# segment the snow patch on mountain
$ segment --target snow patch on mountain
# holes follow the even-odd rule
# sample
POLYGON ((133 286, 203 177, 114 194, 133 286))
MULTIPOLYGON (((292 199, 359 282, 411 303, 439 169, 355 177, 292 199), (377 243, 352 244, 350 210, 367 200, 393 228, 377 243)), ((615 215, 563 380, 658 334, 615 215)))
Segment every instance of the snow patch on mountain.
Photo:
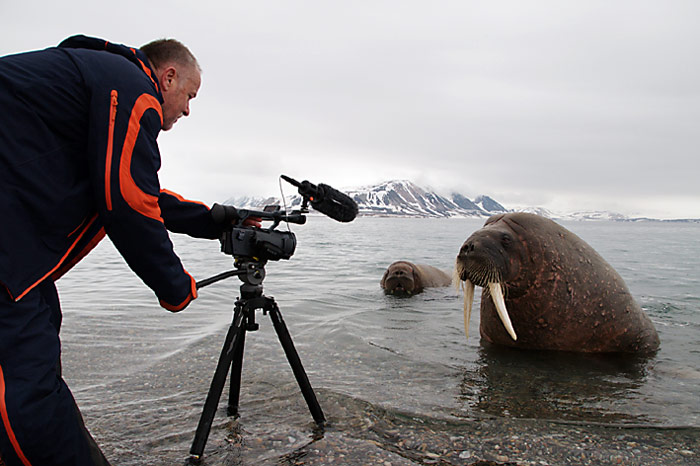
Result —
MULTIPOLYGON (((358 203, 358 216, 438 217, 449 218, 487 218, 495 214, 510 212, 528 212, 555 220, 578 221, 631 221, 654 220, 647 218, 631 218, 618 213, 603 211, 578 211, 566 213, 555 212, 541 207, 519 207, 507 208, 487 195, 480 195, 472 200, 460 193, 453 193, 448 196, 442 195, 429 188, 423 188, 408 180, 392 180, 373 185, 347 189, 342 191, 358 203)), ((300 195, 285 196, 286 205, 279 197, 239 197, 229 199, 223 203, 240 208, 260 210, 267 205, 280 205, 289 209, 298 209, 303 201, 300 195)), ((675 220, 677 221, 690 222, 700 222, 696 219, 675 220)))

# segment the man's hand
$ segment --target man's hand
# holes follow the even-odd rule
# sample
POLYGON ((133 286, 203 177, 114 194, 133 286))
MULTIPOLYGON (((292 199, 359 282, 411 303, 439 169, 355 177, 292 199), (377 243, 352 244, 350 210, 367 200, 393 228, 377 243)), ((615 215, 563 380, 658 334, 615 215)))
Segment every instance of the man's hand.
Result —
POLYGON ((251 226, 261 228, 262 226, 261 221, 263 220, 259 217, 248 217, 241 223, 245 226, 251 226))

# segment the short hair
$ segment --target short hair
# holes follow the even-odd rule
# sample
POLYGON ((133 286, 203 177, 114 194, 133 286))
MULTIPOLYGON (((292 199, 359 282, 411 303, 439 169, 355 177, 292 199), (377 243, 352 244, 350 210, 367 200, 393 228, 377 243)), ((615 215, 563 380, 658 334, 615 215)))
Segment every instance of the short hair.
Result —
POLYGON ((197 70, 201 72, 201 67, 192 53, 185 45, 175 39, 157 39, 140 47, 140 51, 144 52, 154 67, 159 68, 173 63, 188 66, 194 66, 197 70))

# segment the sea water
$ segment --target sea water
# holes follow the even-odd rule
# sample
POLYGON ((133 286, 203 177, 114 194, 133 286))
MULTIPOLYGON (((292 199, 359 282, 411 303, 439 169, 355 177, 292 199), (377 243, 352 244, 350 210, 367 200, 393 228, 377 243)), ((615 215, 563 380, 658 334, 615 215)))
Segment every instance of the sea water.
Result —
MULTIPOLYGON (((661 340, 660 352, 647 359, 509 350, 485 346, 479 341, 478 291, 468 340, 463 330, 462 293, 453 287, 430 289, 407 300, 384 295, 378 284, 387 266, 395 260, 407 260, 451 270, 462 242, 483 224, 483 219, 359 218, 346 225, 312 214, 305 225, 292 227, 299 243, 292 259, 267 263, 264 293, 277 301, 302 362, 330 425, 340 432, 366 428, 368 413, 397 413, 410 419, 455 422, 484 419, 540 419, 566 422, 657 427, 700 427, 700 224, 655 222, 562 222, 596 249, 618 271, 655 325, 661 340)), ((64 374, 93 434, 116 465, 177 464, 186 458, 239 292, 240 281, 234 277, 198 290, 200 297, 181 313, 173 314, 160 308, 154 295, 130 270, 108 239, 58 282, 64 316, 62 336, 64 374)), ((273 464, 316 435, 311 418, 270 321, 258 311, 259 331, 247 333, 242 377, 240 419, 235 426, 225 414, 226 390, 207 445, 207 453, 219 454, 221 464, 256 464, 267 459, 273 464), (240 439, 243 430, 246 443, 226 448, 240 439)), ((175 247, 187 270, 199 280, 233 268, 233 258, 220 252, 219 242, 173 236, 175 247)))

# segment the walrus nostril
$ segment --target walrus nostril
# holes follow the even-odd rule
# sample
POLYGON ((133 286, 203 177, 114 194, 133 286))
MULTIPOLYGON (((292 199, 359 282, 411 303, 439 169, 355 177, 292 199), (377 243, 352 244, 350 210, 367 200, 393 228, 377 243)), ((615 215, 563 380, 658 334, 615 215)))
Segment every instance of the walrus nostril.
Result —
POLYGON ((466 255, 474 250, 473 243, 465 243, 460 249, 459 256, 466 256, 466 255))
POLYGON ((473 252, 475 248, 473 242, 468 242, 462 247, 461 252, 464 252, 462 253, 467 254, 473 252))

